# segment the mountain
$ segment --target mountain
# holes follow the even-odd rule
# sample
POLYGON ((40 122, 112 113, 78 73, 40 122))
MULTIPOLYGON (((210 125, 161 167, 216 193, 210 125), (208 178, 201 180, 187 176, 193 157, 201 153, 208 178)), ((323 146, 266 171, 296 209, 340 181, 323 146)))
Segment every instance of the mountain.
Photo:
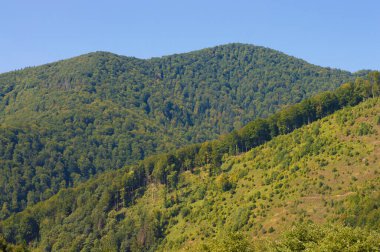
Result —
POLYGON ((63 188, 75 186, 107 170, 118 169, 155 154, 169 151, 188 144, 202 142, 239 128, 255 118, 268 116, 286 105, 293 104, 321 91, 334 89, 341 84, 358 76, 345 71, 315 66, 304 61, 267 48, 241 44, 230 44, 188 53, 144 60, 102 52, 91 53, 70 59, 0 75, 0 205, 4 210, 0 218, 7 218, 10 213, 20 211, 42 200, 46 200, 63 188))
POLYGON ((296 105, 284 109, 266 119, 256 119, 240 130, 224 136, 218 140, 182 148, 174 152, 149 158, 138 164, 115 171, 107 172, 74 188, 60 190, 58 194, 11 217, 1 223, 1 230, 7 241, 15 243, 28 243, 30 248, 48 251, 66 250, 101 251, 221 251, 220 246, 248 248, 251 241, 262 250, 276 249, 282 251, 321 247, 339 250, 352 246, 359 250, 379 250, 378 240, 380 224, 378 203, 379 195, 379 159, 380 101, 376 92, 377 98, 369 98, 380 85, 378 73, 371 75, 376 81, 376 85, 367 85, 370 81, 359 79, 354 83, 345 84, 333 92, 321 93, 296 105), (283 236, 295 223, 301 223, 298 228, 283 236), (308 222, 333 225, 325 227, 315 226, 308 222), (268 243, 265 239, 279 239, 277 243, 268 243), (247 148, 255 147, 245 153, 245 143, 251 143, 247 148), (356 106, 364 97, 365 101, 356 106))

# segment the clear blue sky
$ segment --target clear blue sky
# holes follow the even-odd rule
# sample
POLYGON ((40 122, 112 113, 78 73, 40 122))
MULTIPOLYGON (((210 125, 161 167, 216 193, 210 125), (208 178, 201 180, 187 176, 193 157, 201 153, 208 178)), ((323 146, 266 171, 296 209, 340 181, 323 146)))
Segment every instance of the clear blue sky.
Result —
POLYGON ((354 71, 361 69, 380 69, 380 0, 374 0, 279 0, 275 1, 241 0, 189 0, 185 1, 149 0, 120 1, 112 0, 11 0, 0 3, 0 73, 29 66, 38 65, 75 56, 92 51, 108 51, 123 55, 147 58, 189 51, 232 42, 247 43, 269 47, 306 60, 314 64, 354 71))

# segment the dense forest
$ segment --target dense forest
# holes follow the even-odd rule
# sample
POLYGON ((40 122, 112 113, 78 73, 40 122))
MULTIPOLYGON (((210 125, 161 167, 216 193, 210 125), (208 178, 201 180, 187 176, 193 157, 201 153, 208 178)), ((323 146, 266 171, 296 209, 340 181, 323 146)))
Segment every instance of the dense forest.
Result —
POLYGON ((379 224, 378 197, 378 147, 380 124, 380 81, 378 72, 372 72, 367 76, 344 84, 333 91, 323 92, 304 100, 298 104, 286 107, 270 116, 254 120, 242 128, 223 135, 217 140, 191 145, 163 154, 152 156, 136 164, 98 176, 71 189, 63 189, 56 195, 45 201, 29 207, 23 212, 11 216, 1 223, 1 231, 7 241, 47 251, 67 250, 100 251, 171 251, 185 250, 222 251, 278 250, 283 251, 322 248, 339 251, 350 246, 359 250, 379 250, 378 237, 379 224), (281 234, 294 223, 306 223, 283 235, 277 242, 267 243, 264 238, 281 234), (329 226, 313 226, 312 222, 328 222, 329 226), (251 236, 258 237, 258 241, 252 241, 251 236), (366 227, 374 231, 365 231, 366 227))
MULTIPOLYGON (((200 143, 239 129, 254 118, 268 118, 278 110, 302 100, 322 91, 331 90, 348 81, 353 81, 355 77, 363 77, 369 72, 365 71, 354 74, 344 71, 319 67, 270 49, 245 44, 230 44, 193 52, 146 60, 120 56, 103 52, 92 53, 67 60, 0 75, 0 219, 4 219, 17 212, 53 196, 61 189, 76 186, 104 171, 119 169, 155 154, 167 152, 192 143, 200 143)), ((244 140, 236 139, 236 143, 228 146, 230 155, 244 151, 278 134, 286 133, 305 123, 323 116, 346 104, 348 101, 340 101, 333 109, 322 106, 308 118, 302 117, 301 121, 292 121, 293 125, 287 125, 286 116, 269 125, 279 125, 257 139, 248 136, 257 128, 247 127, 239 133, 244 140)), ((186 170, 196 165, 213 164, 218 165, 223 157, 205 156, 196 160, 185 149, 183 164, 173 170, 186 170)), ((162 182, 176 184, 177 175, 163 172, 164 168, 155 170, 153 178, 162 182)), ((197 145, 208 155, 210 147, 197 145)), ((267 126, 267 119, 253 123, 267 126)), ((369 94, 361 94, 359 101, 369 94)), ((366 85, 369 80, 359 79, 366 85)), ((150 174, 152 167, 143 172, 150 174)), ((323 99, 335 98, 327 95, 323 99)), ((216 153, 226 153, 225 149, 216 153)))

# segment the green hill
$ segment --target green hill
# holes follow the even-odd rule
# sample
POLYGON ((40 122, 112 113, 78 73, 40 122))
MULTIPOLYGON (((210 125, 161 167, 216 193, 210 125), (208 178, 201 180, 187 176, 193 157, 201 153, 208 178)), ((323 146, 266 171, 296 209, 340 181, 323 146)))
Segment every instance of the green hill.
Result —
POLYGON ((319 67, 270 49, 245 44, 230 44, 193 52, 146 60, 120 56, 103 52, 97 52, 58 62, 0 75, 0 206, 4 211, 0 218, 7 218, 10 213, 20 211, 42 200, 46 200, 63 188, 75 186, 104 171, 121 168, 156 153, 163 153, 191 143, 200 143, 236 129, 257 117, 266 117, 286 105, 295 103, 321 91, 334 89, 342 83, 353 79, 356 75, 340 70, 319 67))
MULTIPOLYGON (((379 164, 380 98, 371 98, 354 107, 345 108, 285 135, 279 135, 247 152, 236 155, 223 154, 220 166, 210 161, 216 149, 229 135, 223 137, 217 142, 205 143, 200 147, 188 147, 171 155, 153 157, 137 165, 104 174, 72 189, 65 189, 45 202, 41 202, 10 218, 1 224, 1 229, 7 241, 20 243, 25 242, 33 249, 48 251, 66 250, 116 251, 156 250, 163 251, 224 251, 231 246, 238 251, 252 247, 261 250, 277 249, 281 251, 323 248, 340 251, 349 246, 358 250, 378 250, 380 246, 377 242, 380 235, 375 231, 380 229, 378 204, 379 194, 379 164), (198 154, 194 158, 206 157, 205 160, 193 161, 204 165, 192 166, 176 174, 175 169, 190 161, 180 162, 182 153, 188 154, 196 148, 198 154), (308 222, 333 225, 324 227, 314 226, 308 222), (211 152, 202 154, 202 148, 209 145, 211 152), (285 232, 298 223, 305 223, 290 232, 285 232), (147 179, 145 186, 139 186, 143 177, 147 179)), ((295 115, 307 104, 338 94, 335 99, 340 100, 351 92, 349 86, 345 85, 333 93, 322 94, 274 115, 267 119, 280 118, 292 110, 295 115)), ((254 126, 248 125, 237 133, 244 137, 244 132, 254 126)), ((252 130, 249 139, 256 135, 252 130)), ((355 96, 349 96, 348 103, 355 96)), ((316 102, 315 109, 319 109, 316 102)))

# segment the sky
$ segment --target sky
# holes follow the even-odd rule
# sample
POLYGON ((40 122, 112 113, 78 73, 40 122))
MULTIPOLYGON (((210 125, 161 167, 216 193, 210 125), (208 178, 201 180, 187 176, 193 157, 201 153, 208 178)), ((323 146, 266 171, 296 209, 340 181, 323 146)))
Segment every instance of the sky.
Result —
POLYGON ((196 50, 217 45, 236 42, 258 45, 275 49, 317 65, 353 71, 364 69, 373 69, 380 70, 380 0, 320 0, 316 1, 300 0, 236 0, 232 1, 222 0, 194 0, 182 1, 162 0, 158 1, 148 0, 66 0, 62 1, 44 0, 15 0, 9 1, 1 0, 0 5, 0 73, 68 58, 95 51, 107 51, 122 55, 143 58, 149 58, 196 50))

